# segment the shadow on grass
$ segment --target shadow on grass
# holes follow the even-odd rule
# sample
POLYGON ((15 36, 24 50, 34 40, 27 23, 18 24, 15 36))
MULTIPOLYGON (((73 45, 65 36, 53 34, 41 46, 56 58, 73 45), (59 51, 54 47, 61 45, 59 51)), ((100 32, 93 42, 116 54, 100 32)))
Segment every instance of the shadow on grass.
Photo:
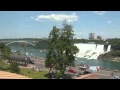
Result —
MULTIPOLYGON (((65 79, 72 79, 72 76, 69 74, 65 74, 60 78, 65 79)), ((50 73, 43 75, 49 79, 52 79, 53 78, 51 73, 50 73)))
POLYGON ((50 73, 43 75, 49 79, 52 79, 52 74, 50 73))

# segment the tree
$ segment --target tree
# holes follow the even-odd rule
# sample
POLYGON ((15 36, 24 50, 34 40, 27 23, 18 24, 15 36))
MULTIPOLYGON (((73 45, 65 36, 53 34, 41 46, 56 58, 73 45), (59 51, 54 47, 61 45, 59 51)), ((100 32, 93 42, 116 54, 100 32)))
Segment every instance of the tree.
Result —
POLYGON ((62 32, 60 38, 61 43, 59 44, 63 44, 59 46, 62 46, 61 49, 60 61, 59 62, 60 66, 60 70, 61 76, 63 75, 65 71, 67 66, 74 66, 75 62, 75 56, 74 55, 78 52, 78 48, 76 46, 75 47, 73 42, 74 30, 73 31, 72 26, 68 24, 66 20, 63 22, 63 25, 62 32))
POLYGON ((46 67, 49 67, 50 68, 49 73, 51 72, 53 68, 56 64, 57 59, 56 61, 57 58, 55 54, 55 52, 57 48, 59 41, 59 30, 58 27, 57 29, 55 25, 49 35, 50 42, 49 43, 48 52, 46 56, 46 60, 45 63, 46 67))
POLYGON ((0 43, 0 53, 4 59, 8 59, 10 54, 11 54, 11 50, 8 46, 7 48, 4 43, 0 43))
POLYGON ((11 52, 10 48, 5 47, 2 52, 2 54, 4 59, 8 59, 11 52))
POLYGON ((11 62, 10 65, 10 70, 11 72, 19 74, 20 73, 20 69, 18 63, 16 62, 11 62))
POLYGON ((75 46, 74 45, 73 40, 74 32, 71 25, 68 24, 66 20, 63 23, 63 28, 61 29, 59 29, 55 27, 52 28, 54 29, 50 32, 49 36, 50 42, 47 55, 46 56, 46 60, 45 65, 48 65, 50 67, 50 71, 53 67, 56 71, 56 78, 59 78, 63 76, 61 75, 63 75, 65 71, 67 66, 73 66, 75 63, 75 55, 78 51, 78 48, 75 46))

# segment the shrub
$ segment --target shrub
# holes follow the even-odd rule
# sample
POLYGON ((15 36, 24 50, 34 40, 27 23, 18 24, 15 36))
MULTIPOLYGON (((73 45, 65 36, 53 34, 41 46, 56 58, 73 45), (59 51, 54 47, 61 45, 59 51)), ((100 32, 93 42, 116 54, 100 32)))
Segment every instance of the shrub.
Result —
POLYGON ((16 62, 11 62, 10 65, 10 70, 11 72, 19 74, 20 73, 20 69, 18 63, 16 62))

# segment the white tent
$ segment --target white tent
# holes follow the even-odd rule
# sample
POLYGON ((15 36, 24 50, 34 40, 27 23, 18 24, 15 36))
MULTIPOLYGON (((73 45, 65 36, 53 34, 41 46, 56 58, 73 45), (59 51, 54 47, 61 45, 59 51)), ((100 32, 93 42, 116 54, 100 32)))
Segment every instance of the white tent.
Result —
POLYGON ((89 69, 91 72, 96 72, 100 71, 100 67, 98 66, 90 66, 89 69))

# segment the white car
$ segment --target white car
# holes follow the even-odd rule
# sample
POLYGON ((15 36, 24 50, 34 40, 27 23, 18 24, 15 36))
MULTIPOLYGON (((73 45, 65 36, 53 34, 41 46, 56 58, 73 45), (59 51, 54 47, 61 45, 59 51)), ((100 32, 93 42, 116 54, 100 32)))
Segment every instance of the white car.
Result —
POLYGON ((114 76, 115 79, 120 79, 120 76, 114 76))

